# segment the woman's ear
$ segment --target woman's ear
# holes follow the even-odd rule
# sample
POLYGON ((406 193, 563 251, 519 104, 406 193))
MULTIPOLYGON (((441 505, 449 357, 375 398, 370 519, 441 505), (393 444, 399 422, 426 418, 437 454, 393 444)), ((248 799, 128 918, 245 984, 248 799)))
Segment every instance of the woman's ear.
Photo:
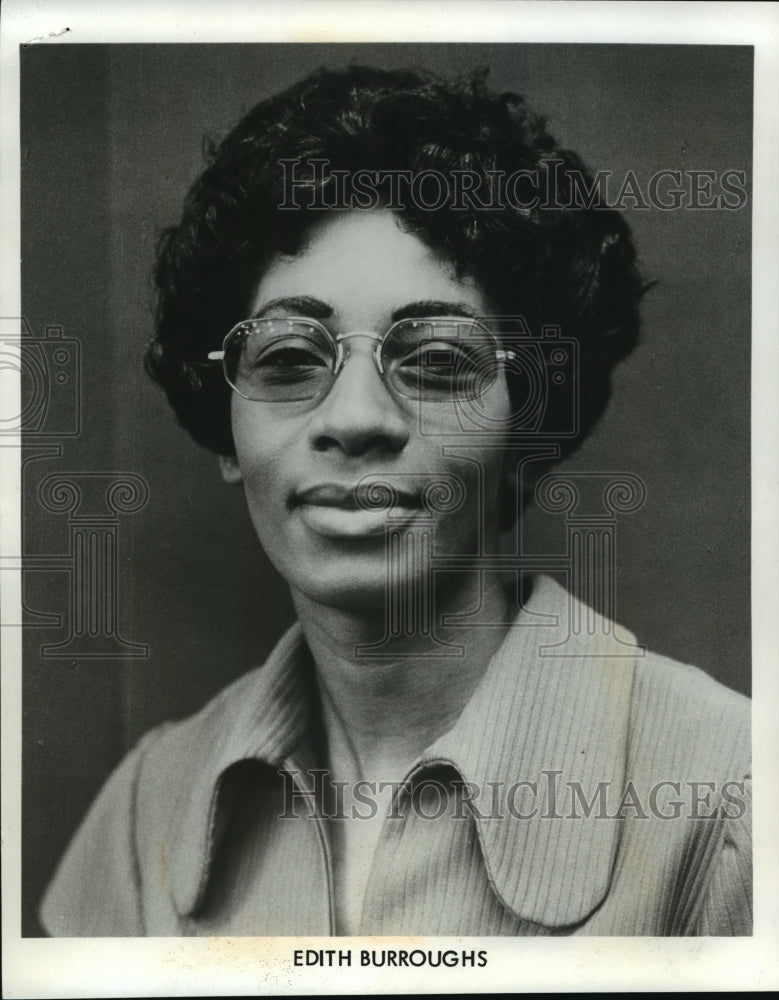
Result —
POLYGON ((236 456, 232 455, 219 455, 218 460, 223 480, 229 484, 239 484, 243 482, 242 474, 236 456))

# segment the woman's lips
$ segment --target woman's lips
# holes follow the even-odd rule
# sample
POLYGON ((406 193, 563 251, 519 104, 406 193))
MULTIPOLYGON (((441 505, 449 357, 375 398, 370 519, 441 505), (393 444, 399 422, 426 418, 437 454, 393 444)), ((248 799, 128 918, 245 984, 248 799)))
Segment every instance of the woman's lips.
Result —
POLYGON ((357 487, 330 483, 315 485, 296 492, 292 499, 292 507, 298 510, 305 523, 318 534, 333 537, 356 537, 384 534, 388 523, 399 526, 411 520, 423 510, 420 497, 408 491, 384 491, 374 484, 367 486, 362 482, 358 493, 357 487))

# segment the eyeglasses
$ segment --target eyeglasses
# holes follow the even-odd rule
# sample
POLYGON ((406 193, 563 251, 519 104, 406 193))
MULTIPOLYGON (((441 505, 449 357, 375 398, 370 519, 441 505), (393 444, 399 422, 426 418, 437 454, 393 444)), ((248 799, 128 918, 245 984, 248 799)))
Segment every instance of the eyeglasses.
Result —
POLYGON ((477 320, 463 317, 441 317, 404 319, 396 322, 382 335, 369 331, 356 331, 333 335, 316 319, 293 317, 259 318, 241 321, 225 337, 222 350, 208 353, 209 360, 222 361, 225 379, 238 394, 249 400, 269 402, 292 402, 317 399, 329 391, 345 363, 349 340, 359 337, 375 341, 373 357, 382 380, 401 396, 414 400, 472 399, 483 394, 495 383, 503 361, 514 357, 513 352, 501 349, 495 335, 477 320))

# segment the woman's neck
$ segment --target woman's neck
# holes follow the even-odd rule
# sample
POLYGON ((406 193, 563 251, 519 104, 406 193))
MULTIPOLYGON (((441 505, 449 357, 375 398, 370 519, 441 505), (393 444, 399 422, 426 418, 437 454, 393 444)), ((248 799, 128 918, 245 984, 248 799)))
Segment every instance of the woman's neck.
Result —
MULTIPOLYGON (((381 643, 381 657, 357 649, 384 639, 386 631, 384 607, 368 613, 363 609, 353 611, 326 607, 294 592, 295 607, 315 663, 320 695, 322 731, 326 745, 321 751, 332 780, 354 782, 359 780, 399 782, 422 751, 455 724, 505 635, 505 627, 437 628, 439 639, 463 647, 462 656, 442 655, 430 656, 430 636, 403 636, 381 643)), ((506 595, 496 579, 488 581, 479 597, 484 621, 508 623, 513 616, 506 595)), ((475 577, 437 603, 436 620, 443 621, 441 608, 450 613, 477 605, 476 593, 481 582, 475 577)), ((442 647, 443 654, 453 650, 442 647)))

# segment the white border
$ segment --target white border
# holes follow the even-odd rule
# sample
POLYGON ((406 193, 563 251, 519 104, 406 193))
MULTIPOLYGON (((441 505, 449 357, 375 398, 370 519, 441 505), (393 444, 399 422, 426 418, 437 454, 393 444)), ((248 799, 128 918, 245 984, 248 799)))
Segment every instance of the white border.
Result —
MULTIPOLYGON (((302 939, 20 939, 21 786, 20 630, 2 629, 2 695, 3 995, 13 997, 247 995, 386 992, 450 992, 584 990, 763 990, 779 987, 779 797, 774 793, 779 755, 779 672, 775 669, 778 635, 779 387, 779 128, 776 93, 779 46, 779 7, 769 3, 527 2, 521 0, 433 3, 422 0, 286 0, 282 3, 235 0, 224 6, 169 0, 154 10, 123 0, 114 3, 4 0, 0 42, 2 89, 0 316, 20 316, 19 261, 19 132, 18 45, 96 42, 270 42, 490 41, 513 42, 638 42, 646 44, 746 44, 755 46, 753 381, 753 626, 756 807, 756 927, 753 939, 572 938, 568 939, 463 939, 453 946, 489 949, 488 969, 418 970, 308 970, 292 968, 292 948, 307 946, 302 939)), ((14 449, 0 449, 3 488, 0 533, 2 552, 18 551, 19 477, 14 449)), ((4 580, 3 608, 19 608, 18 579, 4 580)), ((312 940, 313 947, 360 947, 366 939, 312 940)), ((379 946, 393 947, 392 939, 381 938, 379 946)))

